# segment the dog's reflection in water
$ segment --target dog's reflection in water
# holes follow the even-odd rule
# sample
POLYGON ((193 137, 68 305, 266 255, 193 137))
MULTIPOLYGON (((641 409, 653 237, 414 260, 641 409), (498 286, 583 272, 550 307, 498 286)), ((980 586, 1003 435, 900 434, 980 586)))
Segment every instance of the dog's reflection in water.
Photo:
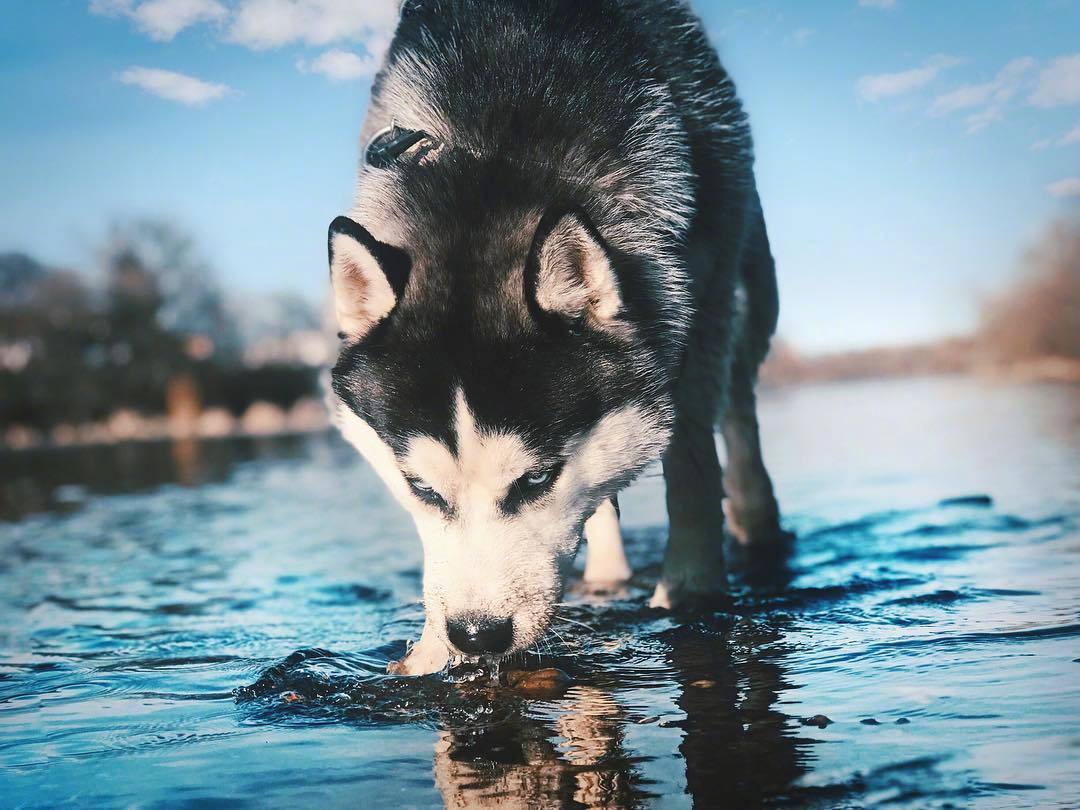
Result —
POLYGON ((620 714, 620 708, 608 693, 595 687, 578 687, 573 694, 566 714, 561 715, 555 723, 563 743, 560 747, 564 757, 573 770, 575 784, 574 801, 585 806, 624 806, 631 796, 629 764, 622 746, 623 719, 620 714))
POLYGON ((668 646, 667 659, 681 688, 675 702, 684 715, 676 724, 684 733, 678 749, 685 763, 686 791, 693 797, 694 807, 753 806, 785 796, 804 771, 805 747, 810 743, 796 734, 797 721, 774 708, 781 692, 794 687, 786 681, 780 663, 783 653, 774 643, 781 637, 775 629, 757 627, 744 620, 729 632, 717 633, 705 625, 680 626, 662 634, 668 646))
POLYGON ((794 734, 794 720, 773 708, 780 693, 788 687, 779 664, 778 632, 746 623, 719 627, 707 619, 659 633, 670 678, 671 709, 664 717, 661 748, 630 751, 625 739, 628 727, 643 718, 629 713, 617 700, 619 685, 616 673, 597 672, 593 685, 573 685, 560 700, 546 705, 553 707, 551 720, 530 716, 524 702, 503 721, 487 727, 443 730, 436 747, 434 769, 436 784, 447 807, 634 807, 663 801, 665 788, 645 776, 648 760, 668 757, 676 747, 685 768, 685 789, 695 807, 750 806, 784 795, 802 772, 803 742, 794 734))
POLYGON ((622 710, 608 692, 592 686, 572 686, 559 703, 560 714, 554 721, 541 721, 517 711, 509 720, 489 726, 443 731, 436 745, 434 764, 435 781, 447 808, 500 806, 509 808, 566 807, 625 807, 637 804, 632 790, 629 761, 622 746, 623 724, 622 710))

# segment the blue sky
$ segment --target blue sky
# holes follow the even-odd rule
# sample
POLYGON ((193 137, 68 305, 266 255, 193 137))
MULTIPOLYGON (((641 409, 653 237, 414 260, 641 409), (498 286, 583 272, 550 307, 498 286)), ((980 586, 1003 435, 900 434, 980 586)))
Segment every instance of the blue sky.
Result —
MULTIPOLYGON (((1080 199, 1080 4, 1075 0, 835 0, 827 2, 700 2, 695 3, 744 99, 757 137, 757 175, 780 273, 783 335, 808 352, 904 342, 961 332, 972 326, 980 297, 1008 280, 1025 248, 1054 217, 1077 213, 1080 199)), ((393 21, 394 0, 9 0, 0 45, 0 248, 24 250, 44 261, 91 271, 111 221, 145 214, 170 219, 194 236, 233 294, 291 289, 319 301, 326 293, 324 238, 327 222, 349 206, 358 154, 356 139, 367 98, 372 66, 393 21)))

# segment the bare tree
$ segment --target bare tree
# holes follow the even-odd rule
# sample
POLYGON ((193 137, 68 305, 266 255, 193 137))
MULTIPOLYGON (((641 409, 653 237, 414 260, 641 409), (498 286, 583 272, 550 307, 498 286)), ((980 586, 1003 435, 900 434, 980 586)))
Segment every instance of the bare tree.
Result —
POLYGON ((208 339, 217 362, 228 362, 235 359, 239 346, 238 334, 210 265, 197 252, 192 239, 167 222, 145 219, 113 225, 105 260, 112 293, 142 296, 146 304, 156 303, 153 316, 162 329, 175 335, 208 339))
POLYGON ((983 308, 979 333, 980 343, 993 360, 1006 363, 1030 359, 1052 357, 1080 359, 1080 217, 1054 223, 1025 257, 1020 278, 1015 285, 986 302, 983 308))

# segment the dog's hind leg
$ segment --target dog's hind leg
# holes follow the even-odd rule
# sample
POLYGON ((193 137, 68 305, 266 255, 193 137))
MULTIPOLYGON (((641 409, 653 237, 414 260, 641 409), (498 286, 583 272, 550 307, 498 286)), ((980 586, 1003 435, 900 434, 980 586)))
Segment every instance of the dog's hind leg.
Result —
POLYGON ((725 484, 727 495, 724 506, 729 531, 744 545, 768 543, 781 539, 778 508, 771 481, 763 461, 756 412, 755 386, 758 368, 768 352, 778 315, 778 298, 774 263, 771 255, 763 218, 758 214, 754 230, 742 259, 740 271, 743 298, 741 328, 735 342, 727 404, 722 426, 727 453, 725 484))
POLYGON ((585 536, 587 543, 587 552, 584 580, 589 583, 615 583, 627 581, 632 573, 626 557, 619 525, 619 517, 614 497, 603 502, 585 524, 585 536))
POLYGON ((778 507, 771 480, 762 458, 752 376, 737 359, 734 367, 729 405, 722 426, 727 453, 726 475, 724 480, 726 495, 723 505, 728 529, 737 540, 745 545, 773 542, 781 538, 778 507))

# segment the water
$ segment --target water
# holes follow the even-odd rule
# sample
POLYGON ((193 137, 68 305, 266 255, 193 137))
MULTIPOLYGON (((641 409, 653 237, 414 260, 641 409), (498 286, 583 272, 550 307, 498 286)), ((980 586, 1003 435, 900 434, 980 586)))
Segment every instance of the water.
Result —
POLYGON ((1080 807, 1080 390, 1068 387, 989 387, 963 380, 926 380, 810 387, 763 396, 762 420, 767 452, 796 544, 784 560, 743 560, 734 579, 735 609, 708 615, 669 615, 644 608, 663 548, 662 481, 648 474, 621 498, 635 580, 619 594, 590 594, 573 585, 545 647, 509 668, 559 667, 574 680, 568 690, 529 693, 486 684, 388 678, 383 671, 420 629, 420 550, 410 525, 355 454, 332 436, 202 444, 148 445, 0 457, 0 703, 0 804, 8 806, 373 806, 750 806, 765 803, 827 807, 1080 807))

